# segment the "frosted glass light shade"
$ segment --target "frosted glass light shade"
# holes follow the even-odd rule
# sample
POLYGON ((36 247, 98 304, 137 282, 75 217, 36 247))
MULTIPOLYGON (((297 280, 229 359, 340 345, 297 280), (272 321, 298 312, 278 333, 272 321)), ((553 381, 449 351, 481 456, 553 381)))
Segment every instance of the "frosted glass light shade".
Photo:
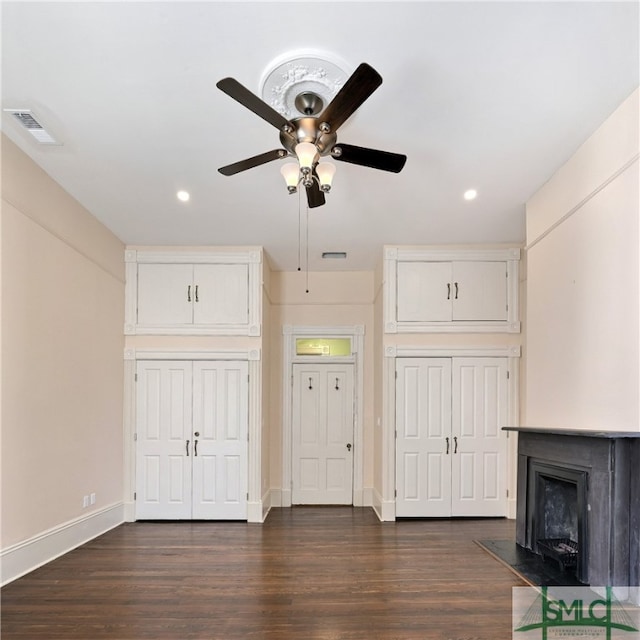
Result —
POLYGON ((293 163, 287 163, 282 166, 280 171, 285 180, 288 187, 297 187, 298 182, 299 178, 299 167, 297 163, 291 162, 293 163))
POLYGON ((318 176, 321 186, 331 186, 333 177, 336 171, 336 167, 333 163, 327 162, 320 162, 316 168, 316 172, 318 176))
POLYGON ((311 169, 317 153, 317 149, 314 144, 307 142, 304 142, 297 144, 294 150, 299 161, 301 168, 311 169))

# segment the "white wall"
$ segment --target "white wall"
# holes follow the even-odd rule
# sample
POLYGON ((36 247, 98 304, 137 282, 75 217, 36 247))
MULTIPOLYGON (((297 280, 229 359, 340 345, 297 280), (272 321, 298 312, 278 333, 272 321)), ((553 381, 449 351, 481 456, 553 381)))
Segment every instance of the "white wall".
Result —
POLYGON ((640 431, 639 322, 639 204, 640 200, 638 154, 639 91, 637 89, 581 147, 576 153, 527 204, 527 301, 526 380, 523 424, 527 426, 640 431))

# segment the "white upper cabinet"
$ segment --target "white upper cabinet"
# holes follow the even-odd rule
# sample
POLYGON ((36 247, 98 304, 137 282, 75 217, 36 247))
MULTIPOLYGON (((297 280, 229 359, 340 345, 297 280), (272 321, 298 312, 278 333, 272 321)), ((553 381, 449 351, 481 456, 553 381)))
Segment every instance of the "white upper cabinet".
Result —
POLYGON ((253 250, 233 252, 186 252, 126 250, 127 269, 125 334, 210 335, 260 335, 261 301, 261 250, 253 250))
POLYGON ((385 252, 385 332, 390 333, 431 332, 520 332, 518 309, 518 279, 519 249, 485 250, 454 250, 387 248, 385 252))

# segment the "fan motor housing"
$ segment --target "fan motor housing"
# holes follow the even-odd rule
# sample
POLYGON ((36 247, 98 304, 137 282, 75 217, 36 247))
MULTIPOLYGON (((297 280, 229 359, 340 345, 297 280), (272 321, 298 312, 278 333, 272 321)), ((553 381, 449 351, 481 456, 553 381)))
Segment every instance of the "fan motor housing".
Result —
POLYGON ((290 121, 294 129, 291 133, 282 130, 280 134, 280 140, 283 145, 291 154, 295 154, 294 148, 298 143, 305 142, 310 142, 316 146, 320 155, 323 156, 327 155, 331 152, 331 148, 336 144, 337 136, 335 133, 325 133, 320 130, 320 121, 315 117, 302 117, 293 119, 290 121))

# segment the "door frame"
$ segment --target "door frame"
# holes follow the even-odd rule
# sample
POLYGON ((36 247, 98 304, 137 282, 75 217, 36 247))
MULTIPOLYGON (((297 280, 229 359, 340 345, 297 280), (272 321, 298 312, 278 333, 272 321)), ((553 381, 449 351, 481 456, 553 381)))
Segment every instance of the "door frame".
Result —
POLYGON ((208 360, 221 360, 248 361, 249 379, 248 386, 248 458, 247 462, 248 478, 247 522, 263 523, 268 510, 262 499, 261 478, 262 434, 261 430, 262 416, 262 373, 261 352, 260 348, 214 349, 192 349, 124 348, 124 408, 123 425, 124 447, 124 500, 125 522, 135 522, 136 453, 135 449, 136 409, 136 364, 138 360, 181 360, 185 361, 208 360))
MULTIPOLYGON (((395 444, 396 380, 396 357, 506 357, 508 365, 508 404, 507 415, 509 426, 519 426, 519 370, 521 351, 520 345, 454 346, 405 346, 387 345, 384 350, 383 383, 382 457, 382 485, 374 494, 374 509, 381 521, 395 521, 396 443, 395 444)), ((517 438, 513 438, 511 433, 507 431, 507 485, 508 489, 507 504, 507 518, 515 518, 516 498, 517 438)))
MULTIPOLYGON (((282 483, 279 507, 292 507, 292 435, 293 417, 292 413, 293 391, 292 386, 293 364, 315 363, 328 364, 337 362, 354 364, 354 409, 353 506, 371 506, 371 497, 366 497, 363 482, 363 385, 364 325, 344 326, 298 326, 284 325, 283 330, 283 394, 282 417, 283 432, 282 443, 282 483), (350 337, 351 341, 351 355, 338 357, 318 356, 296 356, 296 339, 313 337, 336 338, 350 337)), ((276 506, 272 499, 272 506, 276 506)))

